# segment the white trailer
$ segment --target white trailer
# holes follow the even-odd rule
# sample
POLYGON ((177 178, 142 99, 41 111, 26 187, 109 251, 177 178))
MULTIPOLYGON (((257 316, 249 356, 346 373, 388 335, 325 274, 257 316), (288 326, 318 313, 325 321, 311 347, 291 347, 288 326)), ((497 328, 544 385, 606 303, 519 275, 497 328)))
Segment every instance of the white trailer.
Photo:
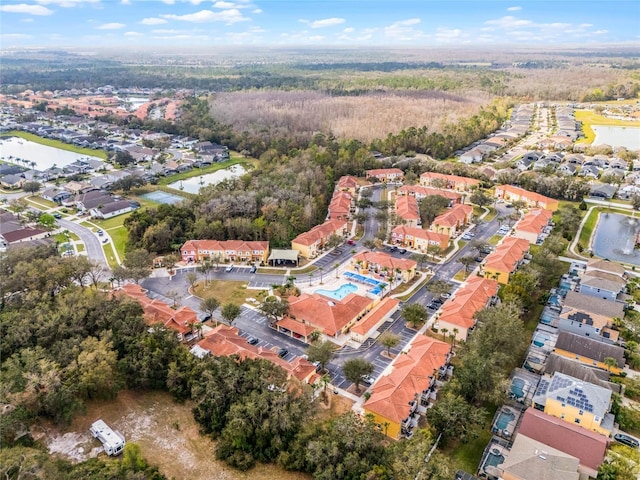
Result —
POLYGON ((107 454, 112 456, 119 455, 123 451, 125 444, 125 437, 120 433, 111 429, 103 420, 99 419, 91 425, 90 430, 94 437, 100 440, 103 445, 104 449, 107 454))

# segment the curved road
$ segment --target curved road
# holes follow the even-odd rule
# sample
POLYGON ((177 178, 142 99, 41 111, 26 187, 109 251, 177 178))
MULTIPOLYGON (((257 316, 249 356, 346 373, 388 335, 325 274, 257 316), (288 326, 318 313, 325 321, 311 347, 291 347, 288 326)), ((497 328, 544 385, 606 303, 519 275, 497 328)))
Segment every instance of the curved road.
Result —
POLYGON ((109 271, 111 271, 103 251, 101 243, 98 237, 90 230, 78 224, 68 220, 62 219, 58 219, 57 222, 61 227, 79 236, 82 241, 84 242, 87 256, 92 260, 100 264, 109 271))

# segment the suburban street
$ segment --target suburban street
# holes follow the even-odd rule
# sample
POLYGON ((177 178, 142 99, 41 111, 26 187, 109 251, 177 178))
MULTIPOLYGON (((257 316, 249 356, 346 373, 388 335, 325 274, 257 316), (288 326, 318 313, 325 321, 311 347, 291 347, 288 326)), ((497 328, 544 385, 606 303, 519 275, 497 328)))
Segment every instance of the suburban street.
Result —
POLYGON ((85 245, 86 254, 88 258, 104 266, 108 271, 110 269, 104 254, 100 240, 91 230, 74 222, 63 219, 58 219, 57 222, 62 228, 70 231, 79 236, 82 241, 85 245))

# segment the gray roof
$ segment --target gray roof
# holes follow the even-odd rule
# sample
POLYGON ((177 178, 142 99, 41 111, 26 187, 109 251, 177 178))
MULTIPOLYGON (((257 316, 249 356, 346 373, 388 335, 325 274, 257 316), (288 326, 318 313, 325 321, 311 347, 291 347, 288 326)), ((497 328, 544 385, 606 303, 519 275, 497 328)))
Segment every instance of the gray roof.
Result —
POLYGON ((122 209, 131 208, 130 202, 126 200, 121 200, 117 201, 114 201, 105 205, 98 209, 102 214, 108 214, 122 209))
POLYGON ((624 289, 626 285, 626 281, 617 275, 597 270, 595 270, 584 272, 579 284, 611 292, 618 293, 624 289))
POLYGON ((551 353, 546 361, 544 368, 544 372, 550 375, 556 372, 562 373, 595 385, 610 389, 616 393, 620 393, 621 387, 619 384, 608 382, 609 374, 608 372, 594 368, 554 353, 551 353))
POLYGON ((552 399, 583 410, 601 418, 608 412, 612 394, 611 390, 592 384, 558 372, 555 372, 551 378, 547 377, 541 378, 534 396, 533 402, 540 405, 545 405, 548 399, 552 399))
POLYGON ((566 331, 560 331, 556 343, 555 348, 564 350, 574 354, 586 357, 590 359, 602 362, 608 357, 614 358, 619 368, 623 368, 625 364, 624 353, 624 349, 618 346, 606 343, 583 336, 574 334, 566 331))
POLYGON ((626 271, 624 267, 617 263, 609 261, 611 260, 599 259, 595 258, 588 261, 586 271, 597 270, 622 276, 624 275, 626 271))
POLYGON ((605 300, 588 295, 572 291, 568 291, 564 300, 564 306, 563 310, 568 309, 582 311, 611 318, 622 318, 624 315, 624 305, 617 302, 605 300))
POLYGON ((528 479, 561 480, 577 480, 581 477, 578 472, 579 462, 577 458, 524 435, 518 434, 506 458, 499 468, 519 478, 528 479))

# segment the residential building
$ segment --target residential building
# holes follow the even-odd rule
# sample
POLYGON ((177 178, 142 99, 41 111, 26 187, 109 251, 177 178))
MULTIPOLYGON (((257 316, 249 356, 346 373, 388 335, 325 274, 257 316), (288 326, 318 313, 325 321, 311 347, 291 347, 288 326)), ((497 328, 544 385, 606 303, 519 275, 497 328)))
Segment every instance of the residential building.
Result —
POLYGON ((624 348, 584 336, 579 335, 566 331, 560 331, 554 349, 554 353, 590 366, 608 371, 614 374, 620 374, 625 365, 624 348), (615 365, 608 366, 605 362, 608 357, 615 361, 615 365))
POLYGON ((519 433, 503 463, 498 466, 497 470, 501 472, 500 479, 505 480, 580 480, 578 458, 519 433))
POLYGON ((444 303, 437 318, 437 326, 439 330, 446 329, 450 332, 455 334, 455 339, 459 341, 466 341, 469 333, 475 327, 476 323, 475 315, 479 311, 492 304, 496 299, 499 286, 497 281, 476 276, 470 276, 456 291, 454 295, 444 303))
POLYGON ((624 267, 619 264, 607 260, 599 259, 591 259, 587 264, 585 271, 580 279, 579 292, 594 297, 612 301, 616 301, 619 295, 625 291, 626 287, 626 280, 627 276, 624 267))
POLYGON ((374 303, 372 299, 352 293, 341 300, 334 299, 315 293, 309 294, 303 293, 299 297, 289 297, 289 314, 276 323, 277 330, 307 341, 309 336, 313 331, 317 330, 327 336, 336 338, 340 335, 348 333, 349 329, 371 309, 374 303))
POLYGON ((377 330, 384 322, 389 321, 391 317, 398 309, 399 301, 390 297, 386 297, 379 303, 351 328, 350 333, 352 339, 357 342, 362 343, 369 338, 374 338, 377 334, 377 330))
POLYGON ((587 295, 578 292, 568 291, 564 299, 561 311, 558 318, 558 328, 572 333, 595 338, 601 337, 616 342, 620 333, 612 328, 614 318, 623 318, 624 314, 624 304, 617 302, 604 301, 593 296, 587 295))
POLYGON ((368 180, 375 179, 381 182, 385 183, 398 182, 402 182, 404 178, 404 173, 401 169, 395 168, 388 168, 384 169, 374 169, 365 171, 366 177, 368 180))
POLYGON ((350 176, 351 175, 341 176, 336 185, 336 190, 345 191, 355 195, 359 189, 359 185, 356 177, 350 176))
POLYGON ((455 204, 462 203, 463 194, 450 190, 446 190, 418 185, 404 185, 398 189, 397 194, 400 195, 407 195, 415 197, 418 201, 428 196, 440 196, 449 200, 449 207, 455 204))
POLYGON ((300 255, 306 258, 315 258, 332 235, 336 235, 344 238, 347 233, 347 224, 346 220, 330 219, 321 224, 314 227, 309 231, 298 235, 291 243, 291 248, 300 252, 300 255))
POLYGON ((415 276, 417 263, 416 261, 404 258, 397 258, 382 252, 370 251, 364 251, 358 253, 351 258, 351 267, 356 271, 364 275, 379 275, 381 280, 391 280, 395 279, 404 282, 408 282, 415 276))
POLYGON ((222 241, 214 240, 188 240, 180 249, 182 261, 189 263, 194 262, 201 262, 204 258, 208 258, 216 262, 232 262, 236 261, 249 262, 261 262, 266 264, 269 254, 269 243, 266 241, 255 241, 233 240, 222 241))
POLYGON ((528 408, 522 417, 517 436, 523 435, 539 442, 547 446, 571 455, 579 460, 579 472, 586 474, 595 479, 598 468, 604 461, 608 444, 607 437, 588 430, 575 424, 569 423, 533 408, 528 408))
POLYGON ((415 197, 407 195, 396 196, 396 203, 395 207, 397 216, 401 219, 404 224, 411 227, 418 227, 421 223, 418 202, 415 197))
POLYGON ((153 328, 160 323, 164 328, 175 331, 177 336, 180 341, 187 341, 192 333, 193 325, 199 321, 196 312, 190 308, 185 306, 175 309, 160 300, 149 298, 143 290, 138 284, 127 284, 114 292, 115 295, 125 295, 138 302, 142 306, 144 314, 144 320, 146 324, 153 328))
POLYGON ((432 385, 437 372, 448 365, 451 356, 449 344, 419 334, 411 343, 406 353, 398 355, 392 364, 390 372, 386 375, 379 378, 372 388, 370 398, 362 405, 366 415, 371 415, 374 422, 382 432, 390 438, 397 439, 403 434, 409 434, 414 423, 413 418, 417 413, 421 403, 425 407, 429 397, 429 390, 432 385))
POLYGON ((420 184, 423 186, 427 186, 439 188, 444 188, 462 192, 466 192, 480 185, 480 181, 476 179, 454 175, 444 174, 433 172, 426 172, 420 175, 420 184))
POLYGON ((60 204, 65 200, 69 199, 72 195, 71 193, 65 190, 56 187, 45 189, 40 195, 43 199, 48 200, 55 203, 60 204))
POLYGON ((552 217, 552 213, 550 210, 542 209, 532 209, 519 220, 514 227, 514 232, 513 236, 517 238, 526 239, 531 244, 536 244, 544 230, 549 224, 552 217))
POLYGON ((462 154, 459 157, 460 162, 467 164, 481 163, 484 157, 484 153, 478 148, 473 148, 462 154))
POLYGON ((557 211, 559 204, 558 200, 549 198, 534 192, 510 185, 501 185, 495 187, 495 197, 503 199, 507 201, 521 201, 525 203, 527 207, 532 208, 537 207, 553 211, 557 211))
POLYGON ((452 237, 457 236, 460 232, 462 230, 471 223, 473 212, 473 207, 469 205, 456 204, 452 207, 441 214, 434 219, 429 228, 431 231, 452 237))
POLYGON ((95 218, 106 219, 114 217, 131 211, 134 209, 130 201, 126 200, 121 200, 108 203, 104 205, 100 205, 90 210, 90 215, 95 218))
POLYGON ((529 250, 529 241, 521 238, 511 237, 506 237, 496 248, 494 252, 488 255, 485 259, 483 269, 483 273, 485 277, 497 280, 500 284, 508 284, 510 277, 522 263, 526 254, 529 250))
POLYGON ((261 359, 266 360, 284 369, 289 379, 294 378, 303 383, 311 384, 317 381, 317 376, 315 366, 302 357, 297 357, 289 362, 279 357, 277 352, 260 346, 249 345, 246 338, 239 335, 239 330, 235 327, 220 324, 205 335, 191 351, 195 355, 202 357, 207 355, 220 356, 228 356, 235 355, 242 359, 261 359))
POLYGON ((449 240, 449 236, 415 227, 409 227, 401 225, 394 228, 391 234, 391 239, 394 244, 399 244, 405 247, 424 253, 430 253, 430 249, 438 250, 442 252, 448 248, 449 240))
POLYGON ((328 209, 327 219, 342 220, 347 220, 350 218, 354 208, 352 194, 346 191, 336 190, 333 195, 330 203, 328 209))
POLYGON ((545 376, 541 378, 533 398, 533 407, 548 414, 572 424, 576 424, 586 429, 609 437, 614 427, 614 417, 609 413, 612 393, 609 389, 594 385, 560 373, 556 372, 551 377, 545 376))

